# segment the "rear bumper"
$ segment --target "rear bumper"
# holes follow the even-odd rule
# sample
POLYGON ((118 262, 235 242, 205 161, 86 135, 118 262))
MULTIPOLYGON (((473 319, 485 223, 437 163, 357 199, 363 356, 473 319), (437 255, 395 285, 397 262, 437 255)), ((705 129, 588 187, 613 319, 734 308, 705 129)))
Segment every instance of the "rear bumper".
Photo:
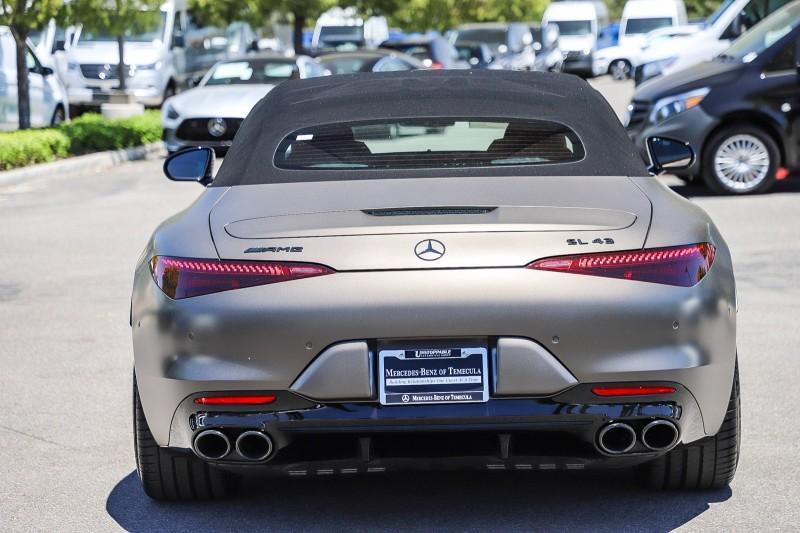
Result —
POLYGON ((589 386, 579 386, 553 397, 534 399, 493 399, 483 404, 398 406, 387 407, 372 403, 315 404, 286 392, 278 392, 278 401, 274 411, 197 411, 191 397, 182 403, 172 424, 171 449, 176 452, 191 453, 193 438, 205 430, 214 429, 226 434, 232 443, 244 431, 254 430, 266 433, 275 445, 273 451, 266 460, 248 461, 234 450, 214 464, 233 469, 247 468, 265 474, 315 475, 423 468, 472 468, 496 470, 570 469, 574 470, 610 466, 629 466, 648 461, 666 452, 650 450, 642 444, 641 429, 654 420, 672 421, 679 429, 682 442, 703 434, 699 407, 690 392, 676 384, 678 391, 667 398, 638 398, 645 401, 606 401, 591 394, 589 386), (632 450, 623 454, 609 454, 600 449, 597 440, 598 432, 612 421, 630 424, 638 437, 632 450))
MULTIPOLYGON (((154 285, 146 260, 137 269, 131 312, 136 372, 144 411, 155 440, 162 446, 186 447, 185 435, 171 433, 173 422, 187 425, 189 413, 180 414, 178 407, 197 393, 219 391, 288 391, 325 348, 347 341, 374 343, 376 339, 450 339, 468 336, 494 339, 505 337, 532 339, 556 360, 580 383, 668 382, 681 384, 698 403, 702 431, 683 433, 690 440, 717 433, 728 402, 735 361, 735 293, 729 255, 720 246, 713 268, 700 284, 690 288, 528 270, 523 268, 345 272, 326 276, 171 301, 154 285)), ((366 397, 316 397, 314 402, 290 406, 290 410, 353 400, 370 403, 366 397)), ((374 363, 363 374, 377 377, 374 363)), ((342 412, 340 408, 320 412, 342 412)))

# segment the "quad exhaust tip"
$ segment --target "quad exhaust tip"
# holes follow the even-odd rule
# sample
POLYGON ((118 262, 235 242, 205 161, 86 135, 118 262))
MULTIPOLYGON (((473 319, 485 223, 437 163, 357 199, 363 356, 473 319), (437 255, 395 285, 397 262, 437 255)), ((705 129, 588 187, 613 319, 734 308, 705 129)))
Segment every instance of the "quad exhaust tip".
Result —
POLYGON ((221 432, 216 430, 205 430, 198 434, 194 439, 193 446, 195 453, 200 457, 207 460, 217 460, 221 459, 230 453, 231 449, 231 443, 227 436, 221 432))
POLYGON ((598 434, 598 442, 600 449, 609 454, 622 454, 631 450, 634 446, 636 442, 636 434, 634 430, 630 425, 623 423, 611 423, 602 428, 598 434))
POLYGON ((663 451, 672 447, 677 443, 679 436, 679 430, 675 424, 666 420, 655 420, 646 425, 642 430, 641 439, 643 444, 649 449, 655 451, 663 451))
POLYGON ((236 440, 235 445, 236 450, 239 455, 244 458, 251 461, 262 461, 266 459, 271 455, 273 448, 272 439, 264 433, 252 430, 243 432, 236 440))

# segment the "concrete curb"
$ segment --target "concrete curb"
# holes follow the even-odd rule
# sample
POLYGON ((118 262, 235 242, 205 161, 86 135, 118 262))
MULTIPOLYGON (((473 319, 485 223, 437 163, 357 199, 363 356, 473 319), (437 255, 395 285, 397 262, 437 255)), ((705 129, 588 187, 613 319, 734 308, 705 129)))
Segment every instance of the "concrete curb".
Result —
POLYGON ((66 159, 0 172, 0 185, 9 185, 34 179, 49 177, 56 178, 71 177, 114 167, 131 161, 151 159, 164 156, 166 152, 164 144, 160 141, 155 143, 126 149, 114 150, 67 158, 66 159))

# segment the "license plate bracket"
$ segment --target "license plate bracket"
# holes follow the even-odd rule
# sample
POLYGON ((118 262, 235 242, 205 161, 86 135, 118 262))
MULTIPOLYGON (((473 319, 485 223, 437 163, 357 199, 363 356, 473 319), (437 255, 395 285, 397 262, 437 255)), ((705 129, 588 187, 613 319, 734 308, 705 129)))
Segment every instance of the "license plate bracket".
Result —
POLYGON ((488 354, 487 346, 469 346, 467 347, 451 347, 388 349, 381 349, 378 354, 379 364, 379 400, 382 405, 403 405, 487 402, 489 397, 488 354))

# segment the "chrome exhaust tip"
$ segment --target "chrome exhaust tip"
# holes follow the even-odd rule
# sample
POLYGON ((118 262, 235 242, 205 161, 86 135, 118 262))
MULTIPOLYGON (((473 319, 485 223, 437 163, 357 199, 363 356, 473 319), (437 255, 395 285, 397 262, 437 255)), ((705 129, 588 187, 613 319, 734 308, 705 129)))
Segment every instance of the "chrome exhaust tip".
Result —
POLYGON ((240 456, 251 461, 262 461, 268 458, 271 454, 273 450, 273 446, 272 439, 264 433, 257 431, 252 430, 244 432, 237 437, 235 444, 235 449, 240 456))
POLYGON ((679 438, 679 431, 677 427, 673 422, 665 420, 654 420, 645 426, 642 431, 641 438, 643 444, 649 449, 655 451, 663 451, 669 449, 675 445, 679 438))
POLYGON ((200 457, 207 460, 217 460, 221 459, 230 453, 231 449, 231 443, 227 436, 221 432, 216 430, 205 430, 200 433, 194 438, 193 445, 194 452, 200 457))
POLYGON ((601 450, 609 454, 621 454, 630 451, 634 446, 636 442, 636 433, 630 425, 623 423, 611 423, 602 428, 598 433, 598 443, 601 450))

